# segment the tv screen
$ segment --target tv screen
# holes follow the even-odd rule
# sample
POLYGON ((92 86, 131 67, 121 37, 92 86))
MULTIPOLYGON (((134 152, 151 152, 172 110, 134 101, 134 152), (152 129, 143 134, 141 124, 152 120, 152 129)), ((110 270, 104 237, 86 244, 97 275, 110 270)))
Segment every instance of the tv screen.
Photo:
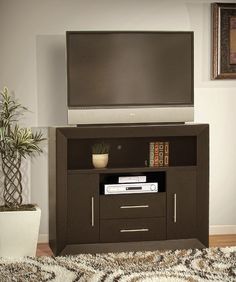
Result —
POLYGON ((171 105, 193 105, 193 32, 67 32, 67 68, 68 90, 68 107, 95 107, 102 108, 107 107, 171 105))

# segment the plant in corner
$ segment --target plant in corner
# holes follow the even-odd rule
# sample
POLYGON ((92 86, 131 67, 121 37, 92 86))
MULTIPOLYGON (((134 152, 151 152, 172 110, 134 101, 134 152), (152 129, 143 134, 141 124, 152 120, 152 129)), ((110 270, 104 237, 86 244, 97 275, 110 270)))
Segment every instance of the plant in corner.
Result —
POLYGON ((109 144, 104 143, 106 142, 99 142, 101 143, 97 143, 92 146, 92 162, 95 168, 104 168, 107 166, 108 162, 108 155, 110 147, 109 144))
POLYGON ((35 243, 29 242, 31 245, 31 250, 28 251, 27 247, 22 246, 24 241, 30 241, 30 234, 33 233, 34 237, 38 232, 41 210, 33 205, 22 205, 22 177, 21 170, 22 158, 26 158, 42 152, 42 149, 38 145, 45 139, 40 131, 35 133, 33 133, 31 129, 18 126, 20 118, 27 109, 17 102, 9 93, 8 89, 4 88, 2 92, 0 92, 0 152, 2 164, 2 170, 4 177, 4 181, 1 192, 3 196, 4 205, 0 207, 0 223, 1 227, 0 238, 0 256, 21 256, 21 248, 23 251, 22 255, 35 255, 36 247, 35 243), (9 249, 7 243, 12 234, 15 242, 9 242, 11 245, 9 249), (36 223, 33 214, 38 211, 37 217, 38 227, 36 223), (20 240, 20 235, 16 233, 17 231, 23 234, 23 241, 20 240), (36 231, 31 230, 36 225, 36 231), (12 230, 12 228, 19 228, 16 230, 12 230), (21 224, 25 223, 25 226, 21 226, 21 224))

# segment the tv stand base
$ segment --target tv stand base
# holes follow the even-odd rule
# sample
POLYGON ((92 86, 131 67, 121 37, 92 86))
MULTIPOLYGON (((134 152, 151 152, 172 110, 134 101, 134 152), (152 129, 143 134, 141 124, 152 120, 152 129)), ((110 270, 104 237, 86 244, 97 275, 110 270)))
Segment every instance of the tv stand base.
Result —
POLYGON ((177 239, 179 240, 174 240, 152 241, 130 242, 109 243, 89 244, 80 244, 66 245, 60 254, 61 255, 74 255, 80 253, 106 253, 110 252, 139 251, 149 251, 175 249, 185 249, 194 248, 201 249, 206 247, 197 239, 177 239))

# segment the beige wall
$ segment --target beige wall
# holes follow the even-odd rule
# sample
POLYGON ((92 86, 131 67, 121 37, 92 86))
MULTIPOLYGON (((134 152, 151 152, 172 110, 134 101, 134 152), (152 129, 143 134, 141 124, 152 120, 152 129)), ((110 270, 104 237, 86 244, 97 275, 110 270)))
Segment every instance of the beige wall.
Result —
MULTIPOLYGON (((236 231, 236 207, 235 203, 236 195, 236 179, 235 166, 236 152, 235 148, 236 140, 235 122, 236 118, 236 80, 210 81, 210 74, 211 32, 210 27, 210 1, 191 0, 99 0, 95 1, 87 0, 0 0, 0 87, 7 85, 23 103, 29 107, 33 112, 25 121, 26 125, 45 127, 52 125, 66 125, 66 80, 65 57, 65 30, 193 30, 195 35, 194 45, 195 49, 195 122, 205 122, 210 124, 210 225, 231 226, 236 231)), ((47 175, 47 152, 31 165, 31 187, 32 201, 39 203, 43 210, 41 229, 41 234, 47 234, 48 198, 47 175)))

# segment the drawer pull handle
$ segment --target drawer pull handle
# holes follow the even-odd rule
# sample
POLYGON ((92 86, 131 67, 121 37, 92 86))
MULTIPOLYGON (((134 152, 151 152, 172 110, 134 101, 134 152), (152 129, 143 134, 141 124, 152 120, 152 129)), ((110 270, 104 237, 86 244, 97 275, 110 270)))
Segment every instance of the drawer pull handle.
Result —
POLYGON ((149 208, 149 205, 130 205, 128 206, 120 206, 121 209, 129 209, 144 208, 149 208))
POLYGON ((91 197, 91 226, 94 227, 94 197, 91 197))
POLYGON ((174 197, 174 223, 178 222, 177 221, 177 195, 175 192, 174 197))
POLYGON ((147 228, 144 228, 140 229, 121 229, 120 232, 122 233, 137 232, 147 232, 150 230, 147 228))

